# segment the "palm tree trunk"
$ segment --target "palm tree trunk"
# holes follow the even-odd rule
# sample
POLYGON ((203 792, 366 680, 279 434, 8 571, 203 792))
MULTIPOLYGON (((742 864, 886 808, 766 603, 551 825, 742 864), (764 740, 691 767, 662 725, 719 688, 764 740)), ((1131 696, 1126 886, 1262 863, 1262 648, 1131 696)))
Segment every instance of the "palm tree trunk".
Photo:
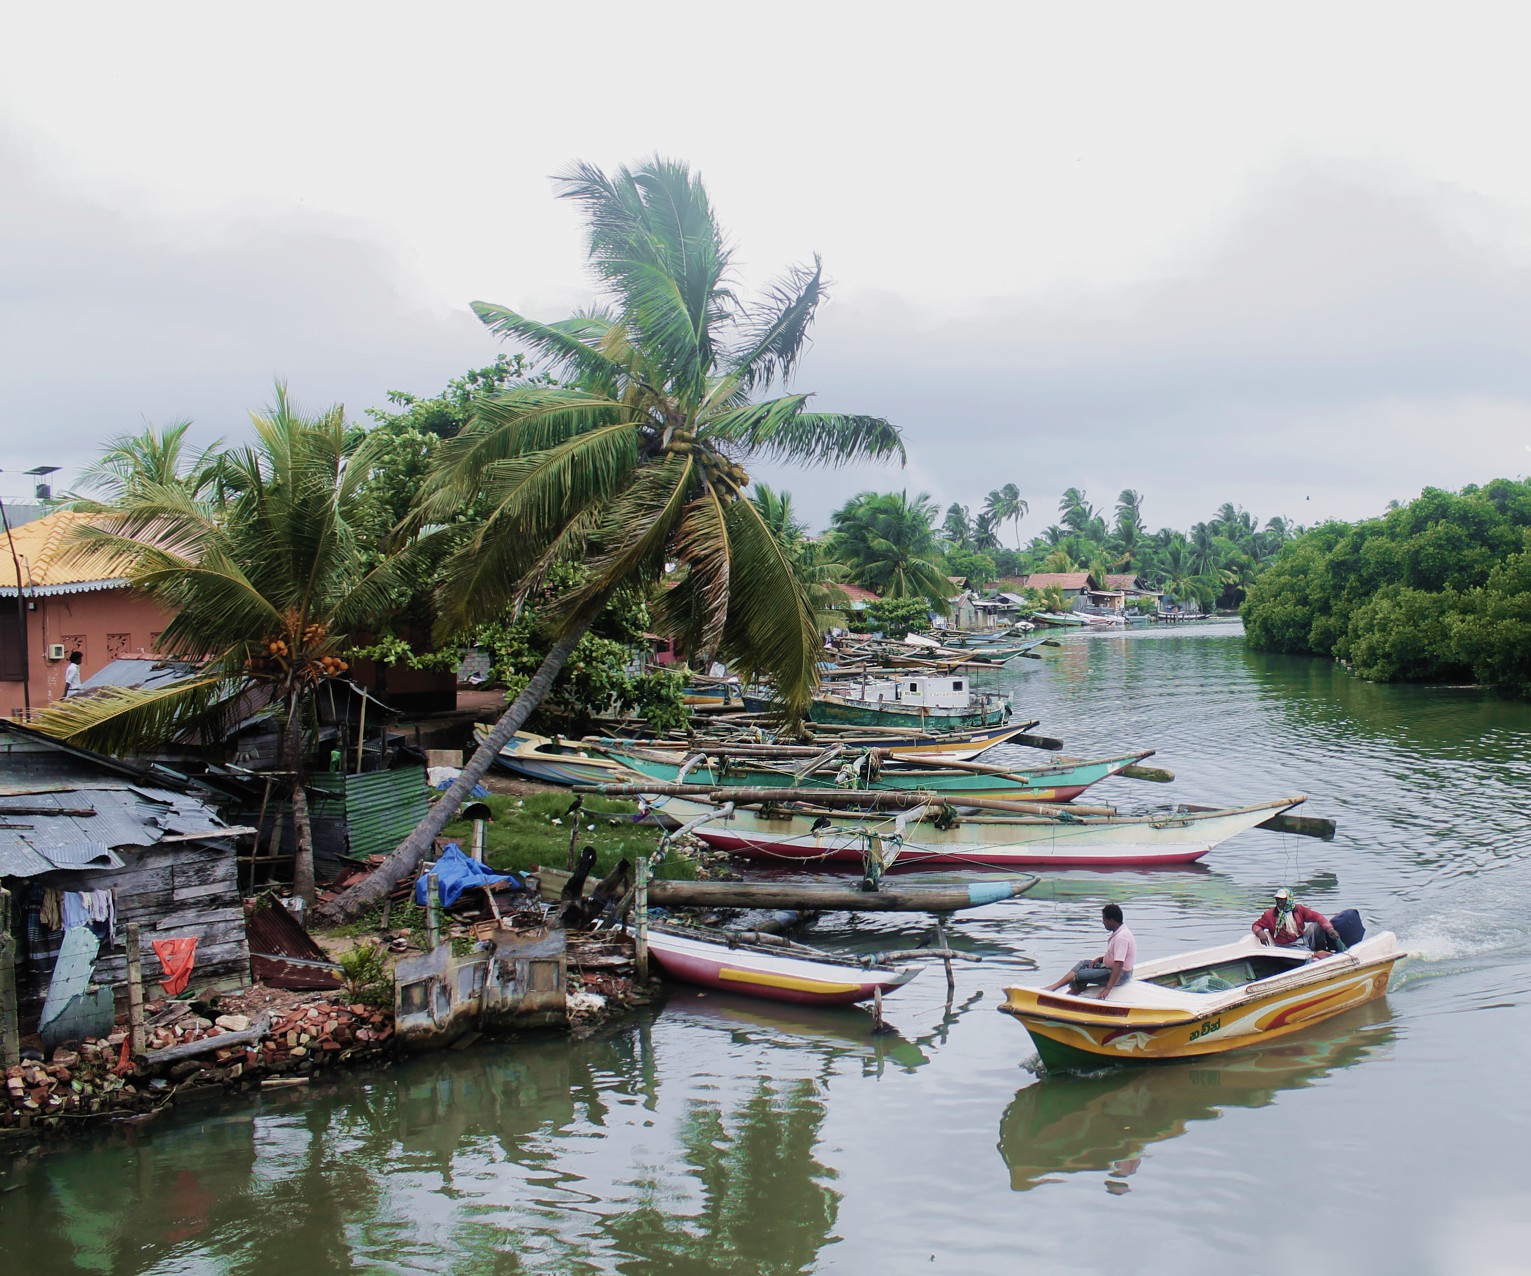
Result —
POLYGON ((555 643, 520 695, 513 702, 465 766, 460 776, 433 805, 425 818, 391 856, 368 875, 319 910, 319 918, 327 924, 340 924, 380 902, 401 882, 408 878, 432 849, 436 839, 489 767, 496 756, 550 691, 552 684, 591 623, 585 620, 555 643))
POLYGON ((316 895, 312 829, 307 801, 303 743, 299 699, 295 690, 289 689, 287 700, 288 719, 284 732, 284 767, 293 777, 291 804, 295 841, 293 872, 293 893, 304 901, 306 911, 313 909, 316 895))

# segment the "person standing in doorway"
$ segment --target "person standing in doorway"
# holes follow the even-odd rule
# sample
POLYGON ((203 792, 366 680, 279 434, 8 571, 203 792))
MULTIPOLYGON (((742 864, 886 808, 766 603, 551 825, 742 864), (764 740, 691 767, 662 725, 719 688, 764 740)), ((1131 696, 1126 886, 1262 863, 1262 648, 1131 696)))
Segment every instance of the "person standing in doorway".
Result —
POLYGON ((68 698, 80 693, 82 684, 81 667, 83 659, 83 653, 77 649, 70 653, 65 672, 64 698, 68 698))

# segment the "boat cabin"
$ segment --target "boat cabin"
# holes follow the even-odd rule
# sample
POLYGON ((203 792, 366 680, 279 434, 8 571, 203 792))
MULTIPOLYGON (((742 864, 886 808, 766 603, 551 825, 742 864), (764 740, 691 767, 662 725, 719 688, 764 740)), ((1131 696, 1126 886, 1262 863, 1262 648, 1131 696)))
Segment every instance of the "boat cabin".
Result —
POLYGON ((1226 992, 1272 976, 1283 974, 1306 965, 1312 955, 1305 947, 1286 950, 1274 949, 1236 958, 1168 972, 1147 978, 1145 982, 1182 992, 1201 993, 1226 992))
POLYGON ((962 709, 968 706, 970 699, 968 679, 962 675, 921 675, 905 676, 896 680, 883 679, 847 688, 843 694, 848 698, 872 703, 881 702, 894 702, 913 708, 939 708, 962 709))

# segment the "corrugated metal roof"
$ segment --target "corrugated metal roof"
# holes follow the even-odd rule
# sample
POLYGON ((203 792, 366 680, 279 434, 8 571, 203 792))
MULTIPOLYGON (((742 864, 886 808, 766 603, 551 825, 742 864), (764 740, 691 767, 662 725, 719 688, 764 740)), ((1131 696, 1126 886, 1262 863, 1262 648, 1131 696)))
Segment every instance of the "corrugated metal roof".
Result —
POLYGON ((67 538, 76 528, 89 522, 93 516, 62 510, 12 529, 11 536, 15 557, 25 564, 23 579, 18 580, 15 560, 8 554, 0 556, 0 596, 16 596, 19 585, 25 585, 27 593, 80 592, 81 588, 109 588, 120 584, 120 564, 114 564, 97 555, 97 560, 59 561, 67 538))
POLYGON ((286 908, 277 903, 255 909, 246 915, 246 932, 250 948, 253 973, 259 982, 268 986, 294 990, 328 990, 343 986, 342 980, 331 970, 315 965, 289 963, 281 960, 284 956, 298 959, 300 963, 329 963, 329 957, 302 929, 286 908))
POLYGON ((314 814, 343 815, 348 827, 349 854, 353 857, 392 852, 425 816, 429 806, 429 791, 424 767, 410 766, 391 770, 354 774, 321 774, 312 777, 310 787, 316 791, 313 806, 314 814))
POLYGON ((200 672, 200 665, 191 661, 121 657, 113 660, 82 683, 82 690, 91 690, 107 686, 144 690, 165 688, 195 676, 200 672))
POLYGON ((40 783, 33 754, 28 780, 47 791, 24 793, 12 791, 0 798, 0 875, 27 877, 60 870, 83 870, 121 867, 123 861, 112 852, 115 847, 153 847, 168 836, 220 836, 228 828, 210 807, 193 797, 165 789, 133 785, 110 776, 93 783, 60 767, 58 776, 40 783))

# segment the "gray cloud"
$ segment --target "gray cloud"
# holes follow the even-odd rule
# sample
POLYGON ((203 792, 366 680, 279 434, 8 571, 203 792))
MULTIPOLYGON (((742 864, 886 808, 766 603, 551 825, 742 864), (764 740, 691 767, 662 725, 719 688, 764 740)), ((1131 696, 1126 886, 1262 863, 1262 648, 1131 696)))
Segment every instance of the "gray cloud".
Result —
POLYGON ((40 462, 60 465, 70 477, 114 434, 190 416, 203 443, 244 433, 248 411, 270 403, 274 379, 286 379, 298 404, 314 409, 343 401, 351 415, 384 402, 388 389, 433 393, 455 374, 493 357, 495 344, 466 309, 442 317, 410 300, 402 265, 352 221, 300 212, 175 227, 56 183, 13 142, 0 136, 0 167, 8 176, 0 198, 0 338, 6 350, 0 377, 5 446, 0 463, 10 474, 40 462))
MULTIPOLYGON (((1527 230, 1522 212, 1495 208, 1463 192, 1408 183, 1388 174, 1320 166, 1288 172, 1271 184, 1199 255, 1158 279, 1119 291, 994 302, 961 316, 930 318, 895 296, 850 296, 826 309, 802 380, 829 407, 877 412, 900 423, 924 474, 907 485, 975 505, 992 485, 1016 480, 1035 511, 1022 526, 1030 534, 1053 520, 1058 495, 1068 486, 1081 486, 1097 505, 1109 506, 1124 486, 1143 491, 1150 524, 1186 527, 1230 499, 1261 516, 1362 518, 1429 485, 1456 487, 1522 471, 1531 429, 1531 277, 1512 234, 1527 230)), ((902 475, 859 474, 792 483, 808 511, 821 518, 847 488, 902 485, 902 475)))

